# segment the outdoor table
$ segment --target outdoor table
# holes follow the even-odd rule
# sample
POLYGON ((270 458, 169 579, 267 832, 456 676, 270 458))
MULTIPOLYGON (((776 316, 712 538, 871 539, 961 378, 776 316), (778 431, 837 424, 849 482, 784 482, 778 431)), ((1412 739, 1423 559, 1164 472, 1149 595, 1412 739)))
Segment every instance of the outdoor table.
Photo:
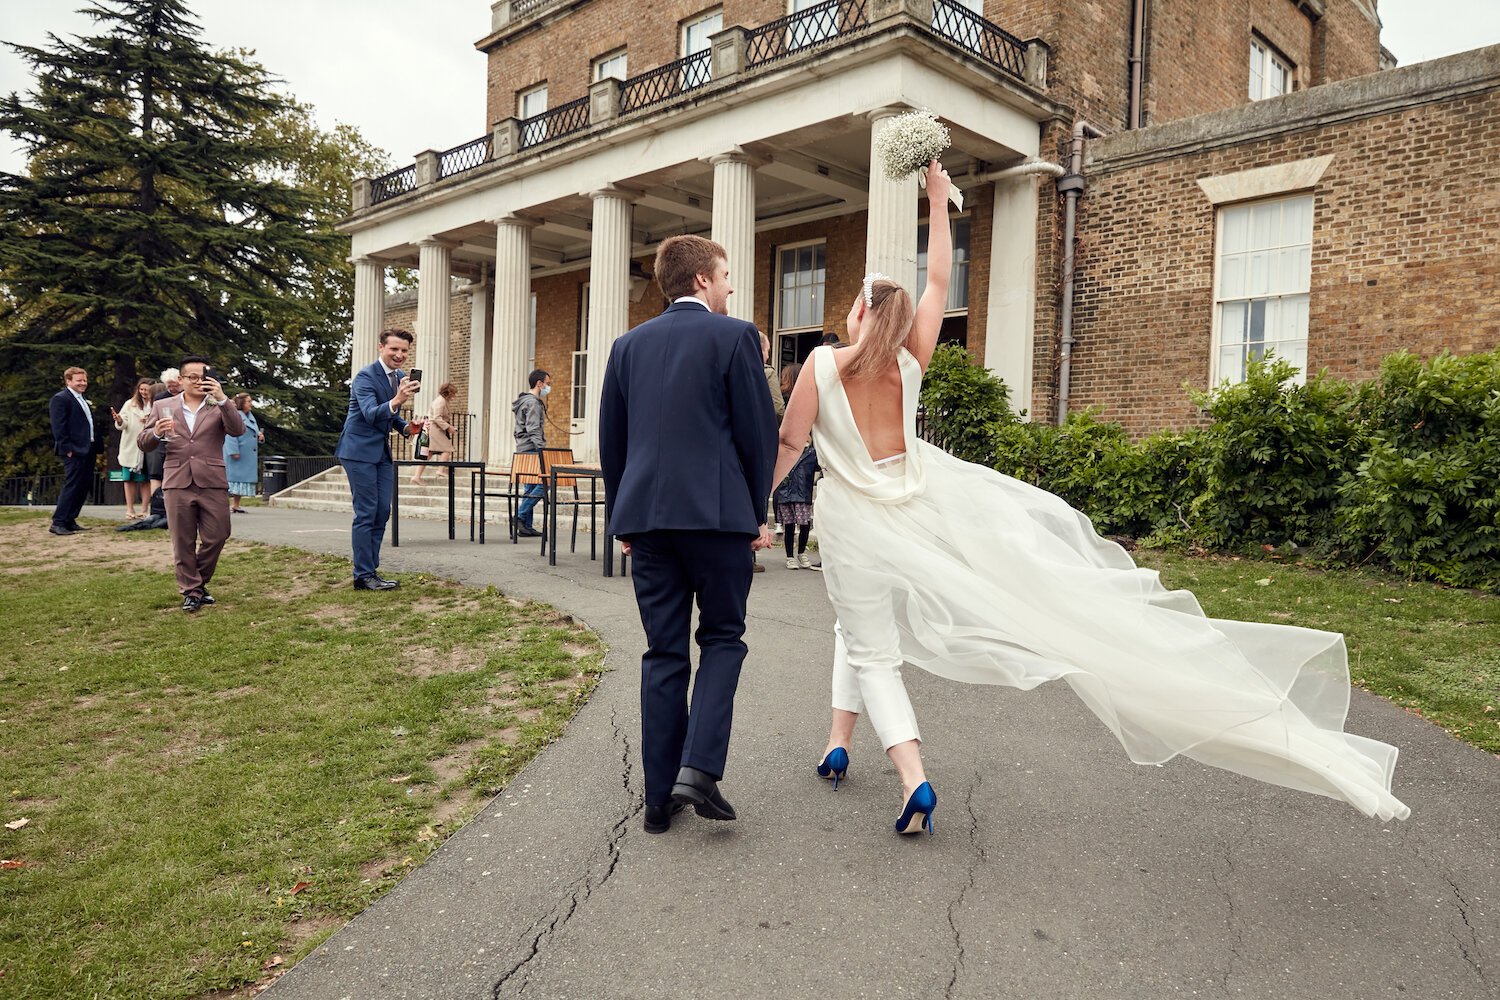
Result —
MULTIPOLYGON (((558 480, 562 478, 587 478, 590 483, 590 504, 594 527, 598 526, 597 510, 598 504, 597 489, 603 478, 602 468, 594 465, 554 465, 548 470, 549 484, 549 500, 546 527, 544 531, 542 545, 548 556, 549 565, 556 565, 558 523, 557 516, 559 505, 557 501, 558 480)), ((609 534, 606 523, 605 544, 606 554, 603 571, 604 576, 613 577, 613 535, 609 534)), ((590 532, 590 560, 597 559, 597 530, 590 532)))
MULTIPOLYGON (((394 478, 390 518, 391 540, 392 547, 399 547, 399 526, 398 519, 401 472, 403 467, 447 468, 448 478, 448 538, 453 541, 456 537, 455 524, 456 519, 455 474, 456 469, 470 469, 470 540, 474 542, 476 520, 474 514, 475 498, 478 497, 478 522, 482 523, 485 517, 485 500, 483 488, 476 488, 476 478, 484 476, 485 462, 474 461, 394 460, 394 478)), ((483 544, 483 531, 478 540, 483 544)))

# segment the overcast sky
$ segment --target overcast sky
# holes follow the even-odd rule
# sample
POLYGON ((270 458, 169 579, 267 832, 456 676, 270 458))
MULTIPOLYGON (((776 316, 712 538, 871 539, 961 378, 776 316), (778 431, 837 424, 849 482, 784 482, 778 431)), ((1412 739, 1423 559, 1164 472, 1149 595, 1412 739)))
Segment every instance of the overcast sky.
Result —
MULTIPOLYGON (((485 59, 472 45, 490 29, 488 0, 189 0, 201 21, 204 39, 212 48, 247 48, 301 100, 313 104, 324 127, 343 122, 357 126, 368 141, 388 151, 399 166, 423 149, 447 149, 485 133, 485 59)), ((1404 65, 1500 42, 1500 0, 1379 0, 1384 43, 1404 65)), ((90 32, 91 21, 76 12, 84 0, 0 0, 0 40, 43 46, 48 32, 66 36, 90 32)), ((0 93, 31 90, 28 66, 7 47, 0 51, 0 93)), ((25 161, 9 136, 0 135, 0 169, 19 173, 25 161)))

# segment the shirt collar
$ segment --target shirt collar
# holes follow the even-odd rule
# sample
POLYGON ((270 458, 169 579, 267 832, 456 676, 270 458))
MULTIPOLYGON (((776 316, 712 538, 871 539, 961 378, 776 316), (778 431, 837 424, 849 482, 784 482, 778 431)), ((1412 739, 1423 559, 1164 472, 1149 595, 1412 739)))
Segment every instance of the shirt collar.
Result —
POLYGON ((708 305, 701 299, 695 296, 683 296, 674 300, 672 304, 675 305, 683 303, 692 303, 700 306, 706 310, 709 309, 708 305))
POLYGON ((70 386, 67 386, 68 391, 74 395, 77 400, 87 405, 86 397, 70 386))
POLYGON ((377 358, 377 361, 385 372, 387 376, 400 370, 388 367, 384 362, 383 359, 377 358))

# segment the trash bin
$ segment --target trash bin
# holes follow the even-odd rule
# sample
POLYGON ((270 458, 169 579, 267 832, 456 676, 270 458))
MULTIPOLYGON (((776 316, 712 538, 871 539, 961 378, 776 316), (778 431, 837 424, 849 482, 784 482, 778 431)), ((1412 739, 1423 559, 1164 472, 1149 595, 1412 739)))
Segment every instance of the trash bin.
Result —
POLYGON ((288 487, 287 459, 283 456, 266 456, 263 461, 263 474, 262 491, 265 496, 269 497, 284 490, 288 487))

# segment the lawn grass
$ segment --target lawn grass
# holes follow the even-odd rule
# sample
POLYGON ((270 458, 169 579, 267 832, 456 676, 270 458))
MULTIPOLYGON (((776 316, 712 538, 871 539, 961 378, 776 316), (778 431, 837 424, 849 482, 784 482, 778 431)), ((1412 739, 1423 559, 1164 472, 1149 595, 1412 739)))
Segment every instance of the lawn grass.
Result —
POLYGON ((1206 612, 1215 617, 1285 623, 1345 633, 1352 682, 1418 714, 1479 749, 1500 754, 1500 597, 1423 582, 1412 582, 1383 571, 1342 569, 1325 571, 1282 561, 1216 556, 1191 556, 1157 550, 1137 550, 1133 554, 1139 564, 1158 569, 1167 587, 1192 589, 1206 612))
POLYGON ((107 525, 62 540, 47 534, 45 516, 0 510, 0 590, 12 653, 0 667, 0 784, 6 823, 28 818, 26 826, 0 834, 0 996, 36 998, 189 998, 257 982, 291 964, 393 885, 555 737, 596 683, 603 652, 597 638, 551 608, 439 580, 408 577, 395 593, 353 592, 345 560, 232 540, 212 586, 218 605, 191 616, 179 610, 166 531, 116 533, 107 525))

